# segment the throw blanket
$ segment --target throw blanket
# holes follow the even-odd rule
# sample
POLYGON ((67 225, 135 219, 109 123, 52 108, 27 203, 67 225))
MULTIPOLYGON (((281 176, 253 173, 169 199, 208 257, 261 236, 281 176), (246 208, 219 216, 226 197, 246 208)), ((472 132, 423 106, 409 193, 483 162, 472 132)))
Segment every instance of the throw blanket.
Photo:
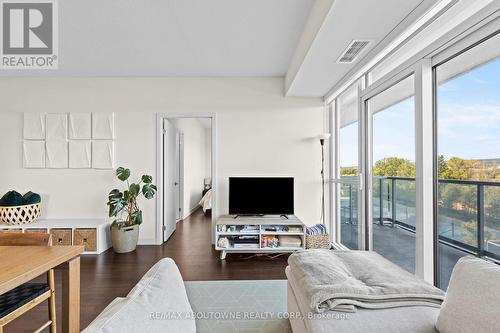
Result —
POLYGON ((392 263, 375 252, 356 251, 308 250, 296 252, 288 258, 288 263, 296 285, 301 287, 305 296, 309 301, 311 310, 319 313, 330 310, 356 312, 356 306, 369 309, 376 309, 406 306, 424 306, 439 307, 444 299, 444 292, 392 263))
POLYGON ((212 189, 211 189, 203 196, 204 197, 200 200, 199 205, 202 206, 204 212, 205 212, 210 209, 212 209, 212 189))

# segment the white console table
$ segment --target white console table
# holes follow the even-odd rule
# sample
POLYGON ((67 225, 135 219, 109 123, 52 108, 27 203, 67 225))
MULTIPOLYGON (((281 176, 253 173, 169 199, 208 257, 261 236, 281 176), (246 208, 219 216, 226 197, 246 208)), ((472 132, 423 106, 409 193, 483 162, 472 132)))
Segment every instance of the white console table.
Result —
POLYGON ((110 231, 111 219, 49 219, 45 220, 41 219, 33 223, 18 225, 14 225, 0 224, 0 232, 11 232, 30 233, 35 232, 50 233, 52 236, 52 245, 84 245, 85 247, 83 254, 99 254, 105 251, 111 247, 111 233, 110 231))
POLYGON ((221 252, 221 259, 225 259, 227 253, 290 253, 301 249, 305 249, 305 239, 306 227, 303 222, 293 215, 289 215, 288 218, 277 216, 251 217, 242 216, 236 218, 232 215, 222 215, 217 219, 216 226, 216 238, 215 249, 221 252), (229 237, 233 236, 258 236, 259 243, 259 248, 246 248, 242 249, 236 248, 231 244, 227 247, 218 247, 218 241, 220 237, 229 237), (300 247, 286 247, 282 246, 272 247, 262 247, 262 238, 267 235, 287 235, 300 237, 301 241, 300 247), (265 229, 270 226, 285 227, 293 227, 301 230, 296 232, 284 231, 266 231, 265 229), (236 229, 242 226, 253 226, 257 227, 255 231, 250 232, 237 230, 235 231, 226 231, 225 229, 234 225, 236 229))

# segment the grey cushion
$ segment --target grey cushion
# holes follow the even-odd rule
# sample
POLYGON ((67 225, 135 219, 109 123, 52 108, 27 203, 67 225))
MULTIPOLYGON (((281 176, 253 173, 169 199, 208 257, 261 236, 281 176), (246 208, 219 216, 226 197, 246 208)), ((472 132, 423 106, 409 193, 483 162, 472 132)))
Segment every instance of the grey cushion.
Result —
POLYGON ((195 322, 191 307, 189 303, 181 275, 173 260, 165 257, 152 267, 126 297, 116 299, 81 333, 114 333, 118 332, 141 333, 145 332, 152 333, 192 333, 196 332, 195 322))
POLYGON ((288 310, 293 314, 298 311, 302 313, 303 318, 291 322, 294 333, 411 333, 437 333, 435 326, 436 319, 439 312, 439 308, 423 306, 414 306, 375 310, 359 308, 356 313, 349 313, 333 311, 329 311, 319 314, 313 313, 309 307, 309 303, 300 286, 296 281, 288 266, 285 271, 289 282, 288 289, 288 310))
POLYGON ((440 333, 495 333, 500 332, 500 267, 493 263, 471 256, 460 258, 453 271, 446 296, 437 320, 436 327, 440 333))

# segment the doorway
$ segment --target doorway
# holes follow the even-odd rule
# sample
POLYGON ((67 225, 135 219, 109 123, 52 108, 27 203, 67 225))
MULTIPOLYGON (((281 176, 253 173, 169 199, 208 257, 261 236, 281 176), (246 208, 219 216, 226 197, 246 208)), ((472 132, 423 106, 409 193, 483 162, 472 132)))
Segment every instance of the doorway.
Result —
MULTIPOLYGON (((216 175, 215 170, 215 114, 162 114, 157 117, 159 131, 158 142, 158 177, 160 186, 157 209, 157 234, 156 243, 161 244, 169 239, 176 229, 176 224, 184 220, 198 210, 202 210, 207 217, 211 217, 212 231, 215 224, 216 175)), ((213 231, 211 237, 213 243, 213 231)))

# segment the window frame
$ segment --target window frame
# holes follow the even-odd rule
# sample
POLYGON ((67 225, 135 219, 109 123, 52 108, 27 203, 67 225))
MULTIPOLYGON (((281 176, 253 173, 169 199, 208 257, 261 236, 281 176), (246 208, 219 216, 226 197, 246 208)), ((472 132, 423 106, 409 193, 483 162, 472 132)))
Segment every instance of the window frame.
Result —
MULTIPOLYGON (((441 44, 430 50, 418 53, 418 57, 413 57, 378 80, 368 85, 369 70, 358 79, 363 83, 359 93, 359 135, 358 139, 359 163, 359 188, 360 194, 358 212, 361 225, 362 249, 373 250, 372 225, 366 221, 372 221, 371 172, 372 153, 370 148, 372 143, 370 117, 368 113, 367 101, 410 75, 415 75, 415 117, 416 150, 415 154, 417 171, 416 183, 417 195, 417 224, 416 245, 416 274, 435 285, 439 285, 438 220, 437 204, 438 188, 437 111, 437 89, 435 67, 476 46, 486 40, 500 33, 500 11, 494 13, 480 22, 465 29, 462 33, 454 34, 447 40, 440 39, 441 44)), ((330 222, 336 233, 336 240, 340 241, 340 221, 338 213, 337 200, 339 194, 337 189, 339 168, 338 163, 338 123, 336 105, 339 97, 347 88, 330 100, 330 105, 335 105, 334 109, 330 108, 331 152, 336 156, 331 156, 330 193, 335 196, 330 202, 331 207, 330 222)))
MULTIPOLYGON (((431 59, 431 66, 433 81, 433 104, 434 124, 433 135, 435 139, 434 148, 435 169, 434 184, 434 198, 438 198, 439 181, 438 172, 438 165, 437 161, 439 153, 438 144, 438 127, 439 123, 438 116, 438 90, 439 86, 437 82, 437 71, 438 67, 458 57, 477 46, 478 46, 492 38, 500 37, 500 17, 481 27, 442 51, 435 55, 431 59)), ((435 285, 439 288, 441 279, 440 272, 439 239, 439 209, 437 200, 434 200, 434 230, 435 235, 434 240, 434 277, 435 285)), ((488 257, 482 256, 479 251, 476 255, 486 259, 495 260, 488 257)), ((478 249, 481 241, 478 234, 478 249)))
POLYGON ((361 187, 362 189, 361 158, 360 144, 361 140, 361 108, 359 102, 359 96, 365 85, 365 79, 363 78, 356 81, 347 88, 328 104, 329 109, 330 129, 331 136, 330 141, 330 163, 331 161, 329 188, 330 198, 329 202, 330 212, 330 230, 335 230, 331 240, 340 248, 347 249, 347 247, 341 243, 341 218, 340 205, 337 204, 340 197, 340 185, 357 185, 359 189, 357 210, 358 214, 358 222, 360 226, 358 234, 358 246, 360 250, 366 250, 364 239, 365 239, 364 230, 362 222, 361 210, 361 187), (358 180, 348 180, 340 178, 340 137, 339 98, 346 92, 356 86, 358 86, 358 174, 358 180))

